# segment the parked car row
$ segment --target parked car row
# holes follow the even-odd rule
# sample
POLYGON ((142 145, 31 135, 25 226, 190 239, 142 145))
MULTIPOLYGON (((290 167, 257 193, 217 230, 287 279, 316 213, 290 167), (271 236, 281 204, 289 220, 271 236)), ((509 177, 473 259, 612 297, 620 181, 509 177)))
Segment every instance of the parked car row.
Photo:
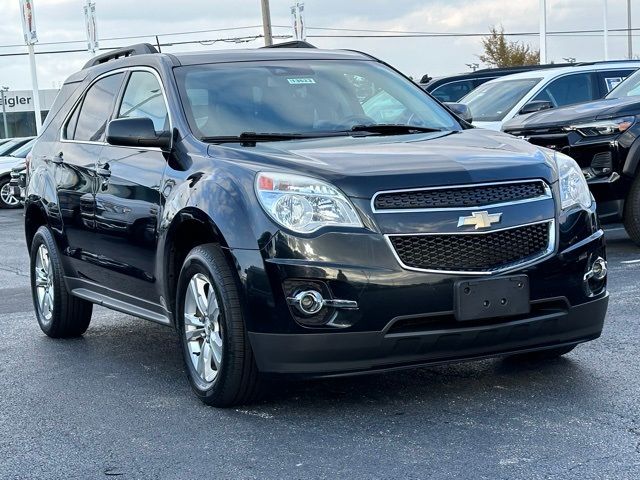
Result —
POLYGON ((16 171, 25 170, 25 160, 35 141, 35 137, 24 137, 20 138, 9 139, 0 144, 0 208, 4 209, 9 208, 19 208, 24 198, 21 193, 26 185, 26 176, 19 177, 12 182, 12 178, 14 167, 19 170, 16 171), (24 183, 20 184, 20 178, 24 183))
MULTIPOLYGON (((565 153, 577 161, 598 204, 598 214, 602 222, 622 222, 633 241, 640 245, 640 138, 640 123, 636 120, 640 113, 640 61, 609 61, 541 69, 532 69, 516 73, 502 69, 493 73, 489 70, 476 72, 480 81, 495 75, 494 79, 484 82, 460 99, 458 103, 446 103, 451 110, 477 127, 506 132, 522 138, 534 144, 565 153)), ((424 87, 435 96, 447 86, 446 82, 435 89, 433 81, 424 87)), ((440 96, 440 101, 455 98, 440 96)))

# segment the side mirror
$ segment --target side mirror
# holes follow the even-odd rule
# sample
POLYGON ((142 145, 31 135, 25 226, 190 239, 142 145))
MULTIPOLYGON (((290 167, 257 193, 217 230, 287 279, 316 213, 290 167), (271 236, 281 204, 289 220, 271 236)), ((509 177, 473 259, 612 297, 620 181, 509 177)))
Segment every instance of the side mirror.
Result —
POLYGON ((531 101, 523 106, 519 113, 522 114, 527 114, 554 108, 552 102, 545 100, 535 100, 531 101))
POLYGON ((468 123, 472 123, 473 119, 472 114, 469 108, 466 104, 450 102, 445 102, 444 105, 448 107, 454 114, 464 121, 468 123))
POLYGON ((171 149, 171 132, 162 132, 158 135, 155 130, 153 122, 151 119, 144 117, 139 118, 121 118, 110 121, 107 127, 106 139, 109 144, 117 146, 142 147, 155 147, 165 150, 171 149))

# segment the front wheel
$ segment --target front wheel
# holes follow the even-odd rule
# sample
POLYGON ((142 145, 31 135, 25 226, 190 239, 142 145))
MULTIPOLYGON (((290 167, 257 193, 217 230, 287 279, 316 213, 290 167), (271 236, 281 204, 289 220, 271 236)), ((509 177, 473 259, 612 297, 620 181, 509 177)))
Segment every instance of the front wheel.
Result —
POLYGON ((176 322, 188 376, 192 389, 205 404, 218 407, 225 407, 250 402, 256 398, 260 390, 261 382, 246 331, 235 278, 220 247, 214 243, 195 247, 185 259, 178 281, 177 295, 176 322))
POLYGON ((86 331, 90 323, 92 314, 92 304, 82 299, 70 295, 64 282, 62 265, 53 236, 47 227, 42 226, 37 231, 32 241, 30 255, 32 297, 37 318, 41 330, 50 337, 57 338, 63 338, 80 336, 86 331))
POLYGON ((5 209, 16 208, 20 207, 20 203, 19 199, 14 196, 12 192, 12 188, 10 185, 10 178, 0 179, 0 208, 5 209))

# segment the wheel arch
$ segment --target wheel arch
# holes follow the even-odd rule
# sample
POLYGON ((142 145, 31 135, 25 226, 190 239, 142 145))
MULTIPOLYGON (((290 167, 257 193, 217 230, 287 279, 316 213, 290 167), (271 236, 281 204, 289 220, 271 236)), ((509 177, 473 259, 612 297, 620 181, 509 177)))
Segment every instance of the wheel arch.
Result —
POLYGON ((159 263, 162 267, 162 277, 164 281, 167 310, 173 315, 175 309, 177 282, 184 261, 189 252, 197 246, 209 243, 216 243, 220 245, 233 270, 236 271, 227 240, 214 220, 206 213, 196 207, 186 207, 175 214, 162 237, 162 246, 158 252, 162 252, 163 258, 159 263))
POLYGON ((640 135, 634 141, 631 146, 628 153, 622 169, 622 173, 627 176, 632 178, 636 176, 639 172, 640 158, 640 135))
POLYGON ((28 202, 25 207, 25 218, 24 229, 27 248, 30 249, 35 234, 40 227, 44 225, 47 226, 49 225, 48 217, 44 209, 40 204, 33 202, 28 202))

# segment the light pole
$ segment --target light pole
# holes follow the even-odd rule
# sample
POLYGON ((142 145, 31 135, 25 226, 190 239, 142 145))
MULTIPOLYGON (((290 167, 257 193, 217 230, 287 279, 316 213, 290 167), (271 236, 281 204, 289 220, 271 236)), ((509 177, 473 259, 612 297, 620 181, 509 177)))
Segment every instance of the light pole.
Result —
POLYGON ((540 0, 540 8, 539 6, 540 14, 540 64, 547 64, 547 49, 546 26, 546 0, 540 0))
POLYGON ((269 4, 269 0, 261 0, 263 26, 265 45, 269 46, 273 44, 272 29, 270 11, 269 4))
POLYGON ((608 0, 603 0, 603 23, 604 57, 605 61, 609 59, 608 36, 608 0))
POLYGON ((631 0, 627 0, 627 17, 628 29, 627 33, 628 47, 628 58, 631 59, 633 58, 633 51, 632 32, 631 9, 631 0))
POLYGON ((0 87, 0 92, 2 103, 2 109, 4 128, 4 138, 8 138, 9 137, 8 132, 8 127, 6 113, 6 106, 5 99, 6 99, 5 95, 9 88, 5 86, 1 86, 3 87, 0 87))

